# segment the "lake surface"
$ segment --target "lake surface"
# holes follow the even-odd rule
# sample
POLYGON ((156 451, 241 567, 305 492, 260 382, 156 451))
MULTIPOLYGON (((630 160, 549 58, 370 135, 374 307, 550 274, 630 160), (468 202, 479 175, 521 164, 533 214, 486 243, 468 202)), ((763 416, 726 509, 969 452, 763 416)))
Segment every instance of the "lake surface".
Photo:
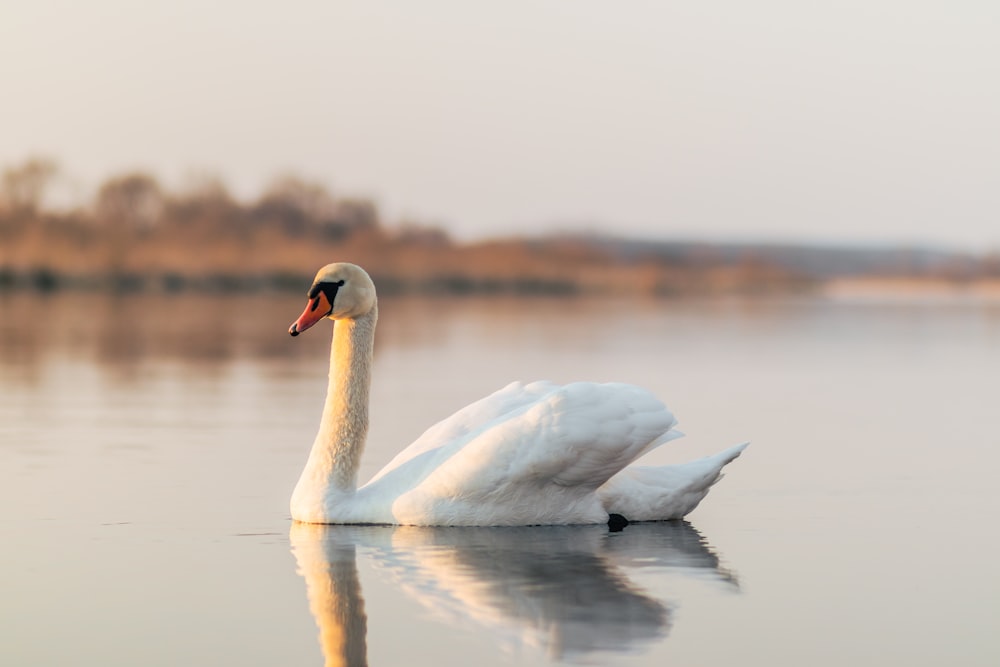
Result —
POLYGON ((601 527, 434 529, 292 525, 286 504, 315 433, 326 384, 330 327, 324 323, 294 340, 285 331, 305 303, 299 296, 102 296, 63 293, 52 296, 0 293, 0 665, 477 665, 621 664, 626 665, 994 665, 1000 663, 1000 529, 1000 303, 874 299, 685 302, 521 299, 383 300, 377 344, 370 439, 360 477, 367 478, 433 422, 513 379, 618 380, 645 385, 668 402, 688 436, 652 454, 652 462, 681 462, 748 439, 752 445, 686 522, 633 525, 613 535, 601 527))

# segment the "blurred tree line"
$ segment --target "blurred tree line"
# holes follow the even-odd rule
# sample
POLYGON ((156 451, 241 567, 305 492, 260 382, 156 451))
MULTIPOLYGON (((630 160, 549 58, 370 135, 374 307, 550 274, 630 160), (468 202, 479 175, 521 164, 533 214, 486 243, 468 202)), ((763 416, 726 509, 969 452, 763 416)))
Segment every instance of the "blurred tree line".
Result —
MULTIPOLYGON (((843 267, 853 256, 804 249, 672 243, 648 243, 582 235, 517 238, 458 244, 438 227, 407 221, 387 225, 373 200, 332 194, 323 184, 289 174, 275 179, 252 201, 238 201, 220 178, 202 175, 176 191, 168 190, 154 176, 138 170, 109 177, 80 205, 55 207, 53 195, 67 180, 54 160, 36 157, 3 169, 0 181, 0 288, 158 290, 306 289, 317 268, 332 261, 352 261, 367 268, 383 292, 464 293, 573 294, 599 292, 637 292, 659 295, 783 292, 812 289, 831 275, 818 269, 823 260, 843 267)), ((957 256, 922 264, 922 273, 957 282, 1000 277, 1000 256, 957 256)), ((876 270, 889 264, 880 256, 873 261, 876 270)))

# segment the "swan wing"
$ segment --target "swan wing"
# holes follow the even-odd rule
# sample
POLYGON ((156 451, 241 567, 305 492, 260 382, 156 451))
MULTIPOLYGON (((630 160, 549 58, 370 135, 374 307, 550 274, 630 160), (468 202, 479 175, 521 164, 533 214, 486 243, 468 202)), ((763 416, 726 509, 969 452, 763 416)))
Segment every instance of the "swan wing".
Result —
POLYGON ((412 480, 432 471, 442 461, 451 455, 452 451, 467 442, 470 435, 489 429, 494 423, 532 404, 560 387, 552 382, 539 381, 528 384, 513 382, 499 390, 465 407, 430 427, 416 440, 400 452, 369 481, 370 485, 399 471, 412 480))
POLYGON ((585 523, 606 521, 607 515, 594 491, 639 456, 672 437, 671 430, 677 422, 671 412, 649 392, 633 385, 580 383, 561 386, 548 383, 509 386, 436 425, 388 466, 374 482, 393 487, 392 515, 399 523, 470 525, 523 525, 533 523, 585 523))

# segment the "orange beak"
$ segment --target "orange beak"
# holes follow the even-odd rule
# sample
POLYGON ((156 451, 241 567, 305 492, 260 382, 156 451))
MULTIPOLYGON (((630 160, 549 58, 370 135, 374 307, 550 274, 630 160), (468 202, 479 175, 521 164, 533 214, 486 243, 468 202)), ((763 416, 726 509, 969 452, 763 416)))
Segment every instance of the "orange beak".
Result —
POLYGON ((302 314, 289 328, 289 333, 293 337, 308 329, 332 312, 332 306, 324 293, 321 291, 307 303, 306 307, 302 314))

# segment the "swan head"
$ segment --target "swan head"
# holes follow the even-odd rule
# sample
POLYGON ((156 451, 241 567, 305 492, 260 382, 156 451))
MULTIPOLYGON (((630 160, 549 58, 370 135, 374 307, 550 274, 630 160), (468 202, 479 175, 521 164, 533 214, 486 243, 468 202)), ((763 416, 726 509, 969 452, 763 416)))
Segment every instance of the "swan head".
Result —
POLYGON ((359 266, 348 263, 333 263, 324 267, 318 272, 308 293, 308 302, 302 314, 289 328, 289 334, 296 336, 326 317, 334 320, 359 318, 371 312, 376 305, 376 293, 374 283, 366 272, 359 266))

